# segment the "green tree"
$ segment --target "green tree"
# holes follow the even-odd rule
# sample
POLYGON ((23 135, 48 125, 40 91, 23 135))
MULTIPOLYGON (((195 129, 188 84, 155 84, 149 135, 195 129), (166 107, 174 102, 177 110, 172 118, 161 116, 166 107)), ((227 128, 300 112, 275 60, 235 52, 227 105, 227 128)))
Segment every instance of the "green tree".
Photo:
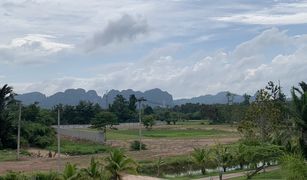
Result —
POLYGON ((144 115, 149 115, 154 114, 154 109, 153 111, 152 107, 147 105, 144 109, 144 115))
POLYGON ((12 147, 16 144, 11 142, 13 134, 12 133, 12 121, 9 117, 9 112, 7 111, 8 105, 13 103, 14 101, 14 95, 13 88, 9 86, 6 83, 0 90, 0 149, 3 147, 8 147, 8 146, 12 147))
POLYGON ((244 118, 240 123, 238 127, 239 132, 243 134, 245 138, 258 139, 263 142, 267 142, 271 141, 274 134, 278 134, 282 130, 288 125, 286 121, 285 115, 284 100, 282 96, 280 91, 280 87, 274 85, 273 83, 269 82, 269 86, 264 89, 257 91, 256 99, 248 108, 244 118))
POLYGON ((206 148, 200 149, 202 148, 194 148, 194 150, 191 155, 195 163, 199 166, 200 166, 202 174, 205 175, 206 173, 206 168, 210 167, 209 166, 209 164, 211 160, 210 154, 210 150, 206 148))
POLYGON ((129 109, 127 100, 121 95, 117 95, 114 100, 113 103, 110 108, 111 112, 115 113, 115 114, 120 122, 124 122, 132 118, 133 116, 133 115, 129 109))
POLYGON ((251 95, 249 95, 245 93, 244 95, 243 93, 243 97, 244 99, 242 103, 244 105, 250 105, 250 101, 251 95))
POLYGON ((103 131, 104 135, 104 140, 106 143, 107 138, 106 137, 107 126, 109 125, 110 126, 117 124, 117 118, 114 113, 110 112, 101 112, 97 114, 96 114, 94 118, 93 118, 91 122, 92 126, 93 127, 103 131))
POLYGON ((293 87, 291 92, 293 101, 293 104, 295 108, 296 122, 297 127, 301 133, 300 140, 301 144, 305 157, 307 157, 307 84, 304 82, 300 82, 299 85, 301 89, 297 88, 298 87, 293 87))
POLYGON ((213 161, 214 159, 216 166, 223 169, 223 171, 219 171, 219 175, 220 179, 222 179, 222 175, 224 171, 225 173, 226 172, 227 168, 232 161, 232 157, 228 146, 217 143, 219 144, 215 145, 213 149, 212 148, 213 156, 213 161))
POLYGON ((155 119, 154 115, 145 115, 142 120, 142 122, 144 126, 147 130, 151 129, 154 124, 155 126, 155 119))
POLYGON ((131 172, 136 173, 136 166, 137 166, 136 162, 132 159, 128 157, 124 154, 122 150, 118 149, 113 149, 115 150, 111 150, 110 153, 109 157, 106 158, 107 165, 106 166, 106 170, 108 170, 112 175, 112 179, 117 180, 123 179, 122 178, 121 173, 124 172, 131 172))
POLYGON ((137 99, 135 95, 133 93, 131 96, 130 94, 129 101, 129 105, 128 106, 130 111, 135 112, 136 112, 136 107, 137 99))

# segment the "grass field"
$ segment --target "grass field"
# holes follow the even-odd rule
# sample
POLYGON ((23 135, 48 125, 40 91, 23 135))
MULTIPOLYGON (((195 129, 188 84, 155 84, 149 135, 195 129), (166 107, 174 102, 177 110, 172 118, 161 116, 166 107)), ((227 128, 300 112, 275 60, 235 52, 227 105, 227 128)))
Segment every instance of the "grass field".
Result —
MULTIPOLYGON (((66 139, 61 139, 61 153, 71 155, 80 155, 91 154, 102 153, 107 151, 111 148, 110 147, 96 143, 91 142, 87 141, 74 140, 66 139)), ((57 149, 57 145, 56 143, 51 146, 46 148, 49 150, 56 151, 57 149)))
MULTIPOLYGON (((207 121, 187 121, 183 122, 179 122, 175 125, 163 125, 155 126, 150 130, 142 129, 142 134, 143 138, 154 139, 165 138, 170 139, 168 138, 175 139, 196 139, 216 137, 234 136, 237 135, 235 128, 228 125, 207 125, 207 121)), ((132 126, 134 127, 120 128, 118 130, 114 130, 108 129, 107 132, 107 140, 133 140, 139 138, 139 133, 138 126, 132 126)), ((88 128, 84 128, 80 129, 75 129, 81 131, 97 131, 96 129, 88 128)))
MULTIPOLYGON (((156 129, 152 129, 154 130, 143 130, 141 135, 145 138, 176 138, 180 139, 191 138, 207 138, 207 137, 232 135, 233 133, 225 131, 211 129, 213 130, 199 130, 195 129, 181 130, 180 129, 176 130, 156 129)), ((139 131, 137 130, 109 130, 107 133, 107 138, 112 140, 119 139, 137 139, 139 136, 139 131)))
MULTIPOLYGON (((17 160, 16 159, 16 150, 7 149, 5 150, 0 150, 0 162, 7 161, 17 160)), ((21 150, 20 155, 21 158, 24 157, 28 156, 29 154, 27 151, 23 150, 21 150)))
POLYGON ((17 160, 16 159, 16 150, 0 150, 0 162, 3 161, 17 160))

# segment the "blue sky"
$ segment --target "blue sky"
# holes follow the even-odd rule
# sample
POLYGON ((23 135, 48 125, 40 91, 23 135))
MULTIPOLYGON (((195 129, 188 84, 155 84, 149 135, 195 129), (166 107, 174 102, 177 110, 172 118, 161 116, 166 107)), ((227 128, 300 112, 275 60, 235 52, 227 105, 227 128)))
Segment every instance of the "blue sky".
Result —
POLYGON ((253 1, 241 0, 170 0, 166 1, 146 0, 115 0, 109 1, 93 0, 0 0, 0 22, 2 26, 0 30, 0 80, 1 84, 7 83, 13 86, 18 93, 37 91, 50 95, 55 92, 71 88, 83 88, 87 90, 94 89, 100 94, 109 89, 126 89, 130 88, 142 91, 157 87, 171 93, 175 98, 190 97, 208 94, 214 94, 220 91, 228 90, 239 94, 248 93, 253 94, 258 89, 264 87, 269 80, 280 81, 287 95, 292 86, 303 80, 307 82, 307 1, 292 0, 257 0, 253 1))

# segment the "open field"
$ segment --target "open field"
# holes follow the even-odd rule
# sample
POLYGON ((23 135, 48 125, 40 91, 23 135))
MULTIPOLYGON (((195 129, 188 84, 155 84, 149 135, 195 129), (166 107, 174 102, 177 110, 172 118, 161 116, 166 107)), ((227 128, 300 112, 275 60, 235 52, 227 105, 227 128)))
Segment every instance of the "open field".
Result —
MULTIPOLYGON (((68 154, 70 156, 63 156, 62 165, 64 166, 66 162, 74 163, 81 167, 88 166, 91 157, 94 156, 100 159, 106 156, 106 153, 110 147, 117 147, 125 149, 127 155, 130 156, 138 161, 154 161, 160 157, 164 158, 181 157, 179 156, 186 157, 196 147, 210 146, 217 143, 227 144, 235 142, 239 139, 239 135, 235 132, 235 128, 228 125, 212 125, 200 124, 200 122, 184 122, 183 124, 171 125, 162 125, 156 126, 151 130, 147 130, 143 128, 142 132, 143 136, 142 142, 147 145, 148 150, 138 151, 130 151, 130 143, 139 138, 137 129, 133 126, 126 128, 119 128, 119 130, 107 130, 107 146, 86 141, 74 140, 66 137, 61 140, 61 152, 64 154, 68 154)), ((0 174, 4 174, 7 170, 18 171, 23 171, 27 172, 57 170, 57 162, 56 158, 28 158, 21 161, 8 161, 0 164, 0 174)), ((91 131, 97 131, 97 130, 89 128, 76 129, 76 130, 91 131)), ((56 150, 56 144, 55 144, 47 148, 47 150, 56 150)))
MULTIPOLYGON (((62 154, 73 155, 79 155, 94 154, 106 152, 106 151, 110 148, 104 145, 92 142, 81 140, 71 140, 67 138, 62 138, 61 141, 61 152, 62 154)), ((57 151, 57 144, 56 142, 51 146, 47 147, 47 149, 53 151, 57 151)))

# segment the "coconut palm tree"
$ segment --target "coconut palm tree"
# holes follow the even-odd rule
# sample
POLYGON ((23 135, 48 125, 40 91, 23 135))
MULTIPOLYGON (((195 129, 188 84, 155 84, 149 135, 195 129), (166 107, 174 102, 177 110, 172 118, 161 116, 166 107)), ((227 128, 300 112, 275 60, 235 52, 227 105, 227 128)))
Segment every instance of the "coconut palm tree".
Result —
POLYGON ((99 162, 94 159, 94 157, 91 158, 90 166, 88 168, 84 169, 82 169, 82 173, 88 178, 95 180, 97 179, 101 179, 102 173, 101 164, 100 166, 99 162))
POLYGON ((14 95, 12 87, 11 87, 6 84, 1 88, 0 89, 0 149, 2 145, 3 146, 6 146, 8 142, 7 135, 8 137, 8 132, 11 128, 11 121, 9 121, 8 114, 5 110, 6 110, 8 104, 10 104, 14 99, 14 95))
POLYGON ((205 148, 204 149, 198 148, 194 148, 194 150, 191 155, 196 164, 197 164, 201 167, 201 171, 203 175, 206 173, 206 168, 207 168, 210 161, 210 153, 209 149, 205 148))
POLYGON ((121 178, 121 173, 124 172, 131 172, 136 173, 136 162, 132 159, 124 155, 123 151, 119 149, 113 149, 115 150, 111 150, 110 153, 109 157, 106 158, 107 165, 106 166, 106 170, 108 170, 112 175, 112 179, 116 180, 120 180, 121 178))
POLYGON ((307 157, 307 84, 304 82, 300 82, 299 85, 301 89, 297 88, 298 87, 293 87, 291 92, 294 106, 297 117, 297 119, 296 123, 298 127, 301 132, 301 142, 304 154, 305 154, 305 157, 307 157))

